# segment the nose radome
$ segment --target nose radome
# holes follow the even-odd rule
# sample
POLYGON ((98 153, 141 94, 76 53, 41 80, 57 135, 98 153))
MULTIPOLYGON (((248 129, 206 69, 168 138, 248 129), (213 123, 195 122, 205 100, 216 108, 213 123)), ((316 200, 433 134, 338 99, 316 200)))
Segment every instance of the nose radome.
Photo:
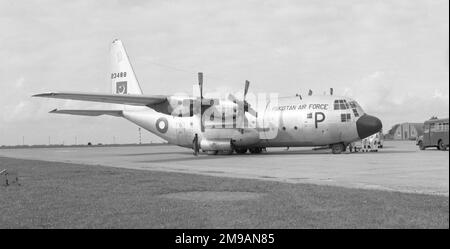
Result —
POLYGON ((365 114, 358 119, 356 123, 358 135, 361 139, 363 139, 374 134, 382 130, 382 124, 381 120, 376 117, 365 114))

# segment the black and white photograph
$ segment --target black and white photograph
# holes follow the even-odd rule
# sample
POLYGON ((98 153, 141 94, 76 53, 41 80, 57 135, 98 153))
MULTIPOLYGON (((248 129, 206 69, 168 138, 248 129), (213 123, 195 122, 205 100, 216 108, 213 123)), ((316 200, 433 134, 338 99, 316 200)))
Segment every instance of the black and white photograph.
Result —
POLYGON ((346 229, 449 229, 449 0, 165 0, 0 0, 0 229, 138 229, 171 230, 167 244, 197 248, 228 246, 269 248, 282 240, 276 230, 346 229))

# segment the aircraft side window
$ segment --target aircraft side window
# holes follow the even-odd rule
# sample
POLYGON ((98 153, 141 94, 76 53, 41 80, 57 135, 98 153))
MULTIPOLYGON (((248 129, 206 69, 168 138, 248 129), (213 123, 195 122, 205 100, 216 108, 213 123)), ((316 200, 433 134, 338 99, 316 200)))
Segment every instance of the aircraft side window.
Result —
POLYGON ((359 113, 358 113, 356 108, 354 108, 352 109, 355 117, 359 117, 359 113))
POLYGON ((342 114, 341 115, 341 122, 347 122, 351 121, 351 114, 349 113, 344 113, 342 114))
POLYGON ((312 117, 312 113, 308 113, 307 116, 308 119, 311 119, 312 117))

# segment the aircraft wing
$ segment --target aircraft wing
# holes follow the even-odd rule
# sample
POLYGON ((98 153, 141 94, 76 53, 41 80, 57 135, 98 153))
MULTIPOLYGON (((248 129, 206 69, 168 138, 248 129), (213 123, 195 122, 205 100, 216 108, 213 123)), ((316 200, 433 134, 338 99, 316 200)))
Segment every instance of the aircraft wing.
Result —
POLYGON ((58 98, 56 99, 67 99, 85 101, 100 102, 118 104, 132 105, 141 106, 146 106, 158 104, 163 102, 167 100, 167 96, 161 95, 143 95, 121 94, 103 94, 81 93, 45 93, 33 95, 33 97, 58 98))
POLYGON ((78 115, 91 116, 109 115, 113 116, 120 117, 122 116, 122 111, 120 110, 61 110, 55 109, 49 112, 51 113, 64 114, 78 115))

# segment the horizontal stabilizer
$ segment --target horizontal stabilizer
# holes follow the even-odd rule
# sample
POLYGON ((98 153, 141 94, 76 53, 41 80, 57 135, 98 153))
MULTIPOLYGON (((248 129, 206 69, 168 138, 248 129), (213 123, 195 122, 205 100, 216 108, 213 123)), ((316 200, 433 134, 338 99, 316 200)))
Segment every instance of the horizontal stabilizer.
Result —
POLYGON ((80 93, 45 93, 33 95, 33 97, 41 97, 63 99, 67 99, 85 101, 99 102, 108 103, 129 105, 142 106, 146 106, 158 104, 163 102, 167 100, 167 97, 162 95, 155 95, 149 96, 143 95, 121 94, 102 94, 80 93))
POLYGON ((55 110, 50 111, 50 113, 63 114, 79 115, 88 116, 92 116, 109 115, 118 117, 122 117, 122 111, 120 110, 61 110, 53 109, 55 110))

